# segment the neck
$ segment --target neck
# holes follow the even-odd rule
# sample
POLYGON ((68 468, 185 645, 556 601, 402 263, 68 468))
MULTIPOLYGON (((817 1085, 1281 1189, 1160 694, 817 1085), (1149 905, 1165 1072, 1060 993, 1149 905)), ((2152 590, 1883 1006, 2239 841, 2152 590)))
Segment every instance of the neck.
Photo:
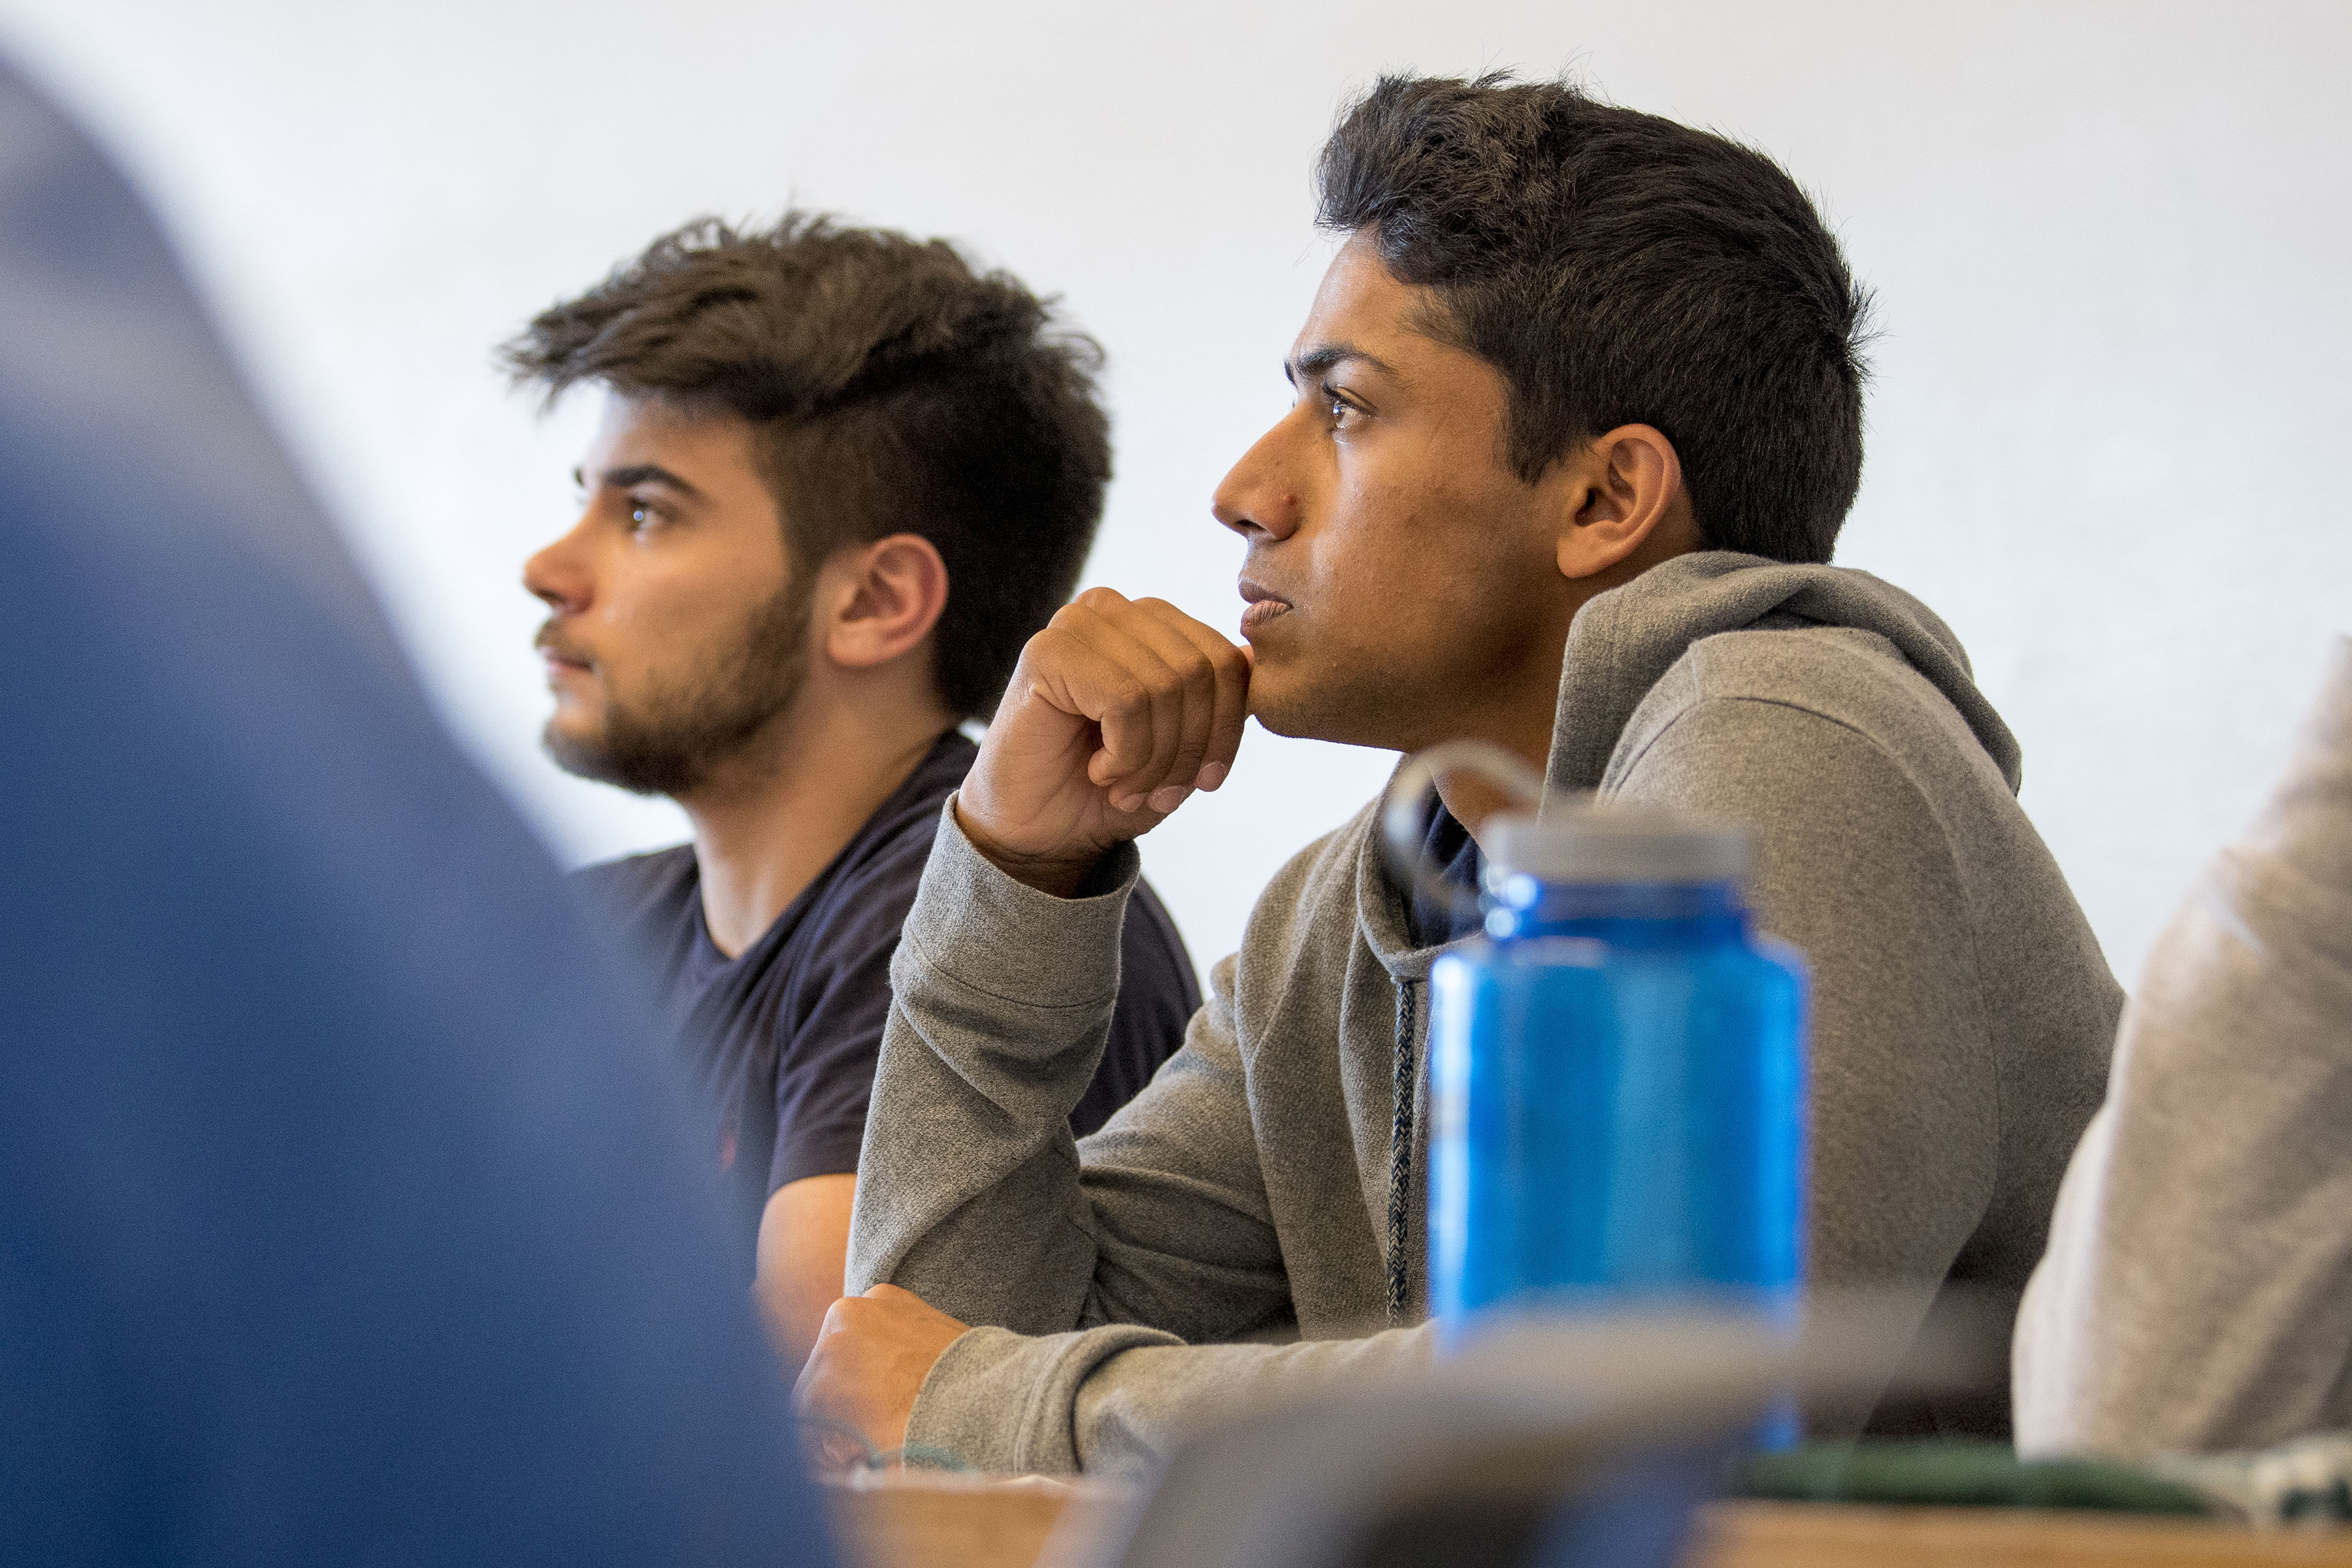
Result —
POLYGON ((799 697, 680 803, 692 824, 704 920, 715 946, 732 958, 752 945, 852 839, 877 807, 902 784, 953 719, 928 694, 899 702, 852 680, 827 679, 835 672, 813 670, 799 697))
POLYGON ((1410 753, 1449 740, 1475 740, 1492 743, 1512 752, 1539 773, 1546 768, 1555 719, 1567 637, 1574 615, 1589 595, 1570 600, 1563 596, 1546 605, 1542 614, 1516 621, 1509 663, 1484 669, 1470 689, 1449 693, 1444 705, 1429 703, 1410 729, 1401 727, 1379 743, 1410 753))
MULTIPOLYGON (((1699 548, 1685 504, 1631 555, 1601 574, 1569 581, 1539 628, 1528 637, 1527 647, 1541 650, 1509 678, 1495 680, 1489 700, 1454 718, 1452 735, 1489 741, 1517 755, 1542 775, 1548 773, 1569 636, 1576 616, 1595 597, 1631 582, 1658 563, 1699 548)), ((1518 804, 1471 776, 1454 775, 1438 781, 1438 793, 1450 812, 1477 837, 1483 823, 1493 811, 1518 804)))

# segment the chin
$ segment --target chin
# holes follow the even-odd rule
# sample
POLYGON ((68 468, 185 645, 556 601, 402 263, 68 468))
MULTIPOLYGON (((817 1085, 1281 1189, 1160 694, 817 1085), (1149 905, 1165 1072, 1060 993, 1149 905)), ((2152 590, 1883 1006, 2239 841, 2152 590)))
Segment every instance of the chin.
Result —
POLYGON ((604 739, 600 727, 592 724, 568 721, 561 710, 543 725, 540 738, 543 752, 566 772, 587 777, 599 776, 598 763, 605 752, 604 739))
POLYGON ((560 745, 572 748, 595 745, 602 741, 601 726, 588 719, 570 704, 560 704, 543 725, 541 737, 543 744, 552 747, 560 745))
POLYGON ((1384 694, 1361 683, 1308 682, 1285 678, 1285 671, 1262 671, 1253 677, 1249 696, 1251 716, 1267 731, 1286 737, 1390 750, 1400 749, 1396 736, 1408 727, 1399 725, 1382 700, 1384 694))
POLYGON ((1300 691, 1293 682, 1278 678, 1267 681, 1263 673, 1254 676, 1249 694, 1250 715, 1267 731, 1288 738, 1338 741, 1340 737, 1333 732, 1333 716, 1324 710, 1311 691, 1300 691))

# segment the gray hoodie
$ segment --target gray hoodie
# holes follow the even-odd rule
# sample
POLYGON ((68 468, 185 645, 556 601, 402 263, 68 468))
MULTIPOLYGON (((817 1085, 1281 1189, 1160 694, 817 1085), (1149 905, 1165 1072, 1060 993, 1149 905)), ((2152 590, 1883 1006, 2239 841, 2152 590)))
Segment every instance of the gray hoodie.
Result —
POLYGON ((2014 1370, 2019 1450, 2034 1455, 2085 1450, 2134 1458, 2158 1452, 2263 1447, 2317 1430, 2352 1426, 2352 641, 2340 641, 2289 772, 2249 832, 2211 863, 2151 952, 2118 1042, 2106 1102, 2084 1136, 2064 1180, 2048 1247, 2019 1317, 2014 1370))
MULTIPOLYGON (((971 848, 948 811, 892 969, 896 1000, 882 1047, 853 1219, 849 1289, 892 1281, 977 1327, 950 1345, 922 1385, 907 1438, 994 1471, 1099 1469, 1150 1458, 1189 1425, 1231 1405, 1423 1357, 1426 976, 1441 949, 1412 944, 1404 899, 1383 870, 1372 805, 1276 872, 1176 1058, 1097 1134, 1074 1145, 1064 1121, 1100 1053, 1114 996, 1123 904, 1139 865, 1131 845, 1108 856, 1089 897, 1058 900, 1003 876, 971 848)), ((2064 1159, 2097 1103, 2121 996, 2060 873, 2016 802, 2019 753, 1948 628, 1919 603, 1866 574, 1711 552, 1672 560, 1586 605, 1568 637, 1548 783, 1748 822, 1760 855, 1751 895, 1761 926, 1804 950, 1814 972, 1811 1277, 1907 1289, 1923 1314, 1947 1279, 2017 1290, 2034 1265, 2064 1159)))

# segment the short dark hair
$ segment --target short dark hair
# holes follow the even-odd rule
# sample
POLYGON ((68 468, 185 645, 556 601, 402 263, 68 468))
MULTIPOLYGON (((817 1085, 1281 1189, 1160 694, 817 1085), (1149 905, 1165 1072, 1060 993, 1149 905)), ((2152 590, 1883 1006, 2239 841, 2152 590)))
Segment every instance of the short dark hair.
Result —
POLYGON ((1837 244, 1801 187, 1769 157, 1721 137, 1601 101, 1565 83, 1519 83, 1501 72, 1474 79, 1388 76, 1346 109, 1318 164, 1320 225, 1340 232, 1370 231, 1381 261, 1401 282, 1431 288, 1443 307, 1434 332, 1496 366, 1509 388, 1508 462, 1529 483, 1576 446, 1628 422, 1654 425, 1675 446, 1699 531, 1707 544, 1794 562, 1827 561, 1859 485, 1868 295, 1854 285, 1837 244))
POLYGON ((1052 308, 1003 271, 978 272, 946 241, 838 225, 826 216, 793 211, 765 231, 742 232, 703 217, 664 236, 589 292, 541 312, 500 353, 517 381, 544 383, 551 401, 579 382, 736 414, 760 426, 761 457, 797 563, 812 568, 840 548, 905 531, 929 539, 946 563, 950 594, 934 638, 936 689, 961 718, 992 714, 1026 641, 1072 594, 1098 522, 1111 464, 1107 417, 1095 397, 1099 346, 1055 322, 1052 308))

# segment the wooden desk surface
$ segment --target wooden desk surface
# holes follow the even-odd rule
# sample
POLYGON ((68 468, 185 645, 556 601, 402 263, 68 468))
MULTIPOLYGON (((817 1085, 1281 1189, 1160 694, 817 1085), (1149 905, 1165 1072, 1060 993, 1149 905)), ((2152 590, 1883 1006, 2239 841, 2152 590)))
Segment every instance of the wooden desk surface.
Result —
POLYGON ((844 1550, 846 1568, 1034 1568, 1073 1495, 1071 1489, 1034 1480, 971 1482, 961 1478, 899 1473, 865 1479, 855 1487, 829 1479, 824 1487, 844 1550))
MULTIPOLYGON (((2352 1530, 2260 1532, 2201 1521, 2087 1512, 1992 1509, 1932 1509, 1731 1501, 1706 1508, 1685 1563, 1692 1568, 2352 1568, 2352 1530)), ((915 1475, 856 1489, 833 1484, 826 1489, 853 1568, 1036 1568, 1067 1508, 1071 1531, 1054 1543, 1055 1559, 1081 1542, 1090 1504, 1069 1508, 1074 1493, 1051 1482, 980 1482, 915 1475)))
POLYGON ((1728 1501, 1706 1508, 1686 1560, 1691 1568, 2267 1568, 2292 1563, 2305 1568, 2352 1568, 2352 1531, 2267 1533, 2196 1520, 2093 1512, 1982 1508, 1899 1508, 1831 1504, 1728 1501))

